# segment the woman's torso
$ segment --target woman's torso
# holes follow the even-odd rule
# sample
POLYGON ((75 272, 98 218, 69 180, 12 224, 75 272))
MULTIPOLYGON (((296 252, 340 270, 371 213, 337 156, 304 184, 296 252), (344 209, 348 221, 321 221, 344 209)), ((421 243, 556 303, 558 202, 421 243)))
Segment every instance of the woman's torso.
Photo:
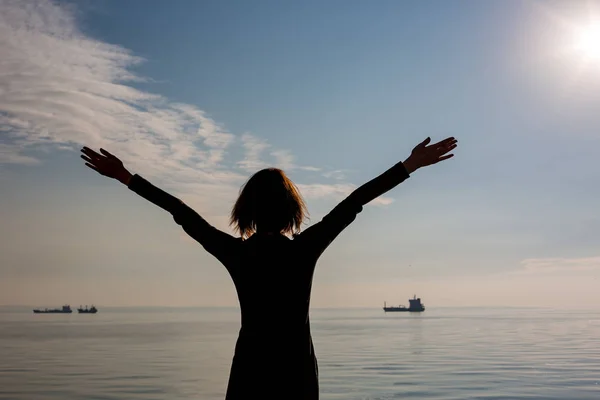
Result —
POLYGON ((241 312, 240 345, 255 343, 271 343, 276 353, 280 353, 285 347, 300 354, 310 354, 311 345, 310 338, 309 308, 313 273, 315 263, 302 248, 301 244, 282 235, 255 235, 240 243, 239 257, 236 257, 238 265, 229 269, 237 291, 241 312))

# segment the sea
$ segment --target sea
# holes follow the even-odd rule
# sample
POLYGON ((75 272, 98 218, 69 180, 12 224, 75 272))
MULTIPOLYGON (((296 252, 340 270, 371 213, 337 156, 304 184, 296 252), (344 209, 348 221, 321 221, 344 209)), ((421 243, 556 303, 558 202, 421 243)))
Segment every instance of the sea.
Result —
MULTIPOLYGON (((315 309, 311 311, 313 338, 319 362, 321 400, 406 399, 450 400, 455 399, 507 400, 512 399, 600 400, 600 311, 583 310, 516 308, 431 308, 422 313, 384 313, 380 307, 365 309, 315 309)), ((224 399, 230 365, 239 327, 239 310, 232 308, 100 308, 99 314, 33 314, 30 308, 0 308, 0 399, 21 400, 178 400, 188 399, 211 400, 224 399)))

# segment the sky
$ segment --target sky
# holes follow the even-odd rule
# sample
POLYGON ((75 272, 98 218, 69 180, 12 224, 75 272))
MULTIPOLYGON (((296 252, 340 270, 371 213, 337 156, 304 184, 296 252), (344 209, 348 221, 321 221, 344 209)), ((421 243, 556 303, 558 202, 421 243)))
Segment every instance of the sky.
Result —
POLYGON ((169 214, 142 199, 122 185, 86 169, 78 155, 80 147, 105 148, 122 159, 128 169, 184 200, 215 226, 232 234, 226 219, 240 187, 252 173, 266 166, 280 167, 298 184, 311 212, 307 226, 321 218, 356 187, 406 158, 415 145, 430 135, 434 141, 453 135, 460 141, 454 159, 416 171, 406 182, 372 202, 327 250, 318 263, 313 286, 312 307, 379 307, 385 302, 403 305, 415 293, 429 306, 498 306, 587 307, 600 305, 600 167, 600 1, 384 1, 370 2, 331 0, 326 2, 228 1, 1 1, 0 7, 0 305, 58 306, 65 303, 107 306, 237 306, 235 290, 225 269, 177 226, 169 214))

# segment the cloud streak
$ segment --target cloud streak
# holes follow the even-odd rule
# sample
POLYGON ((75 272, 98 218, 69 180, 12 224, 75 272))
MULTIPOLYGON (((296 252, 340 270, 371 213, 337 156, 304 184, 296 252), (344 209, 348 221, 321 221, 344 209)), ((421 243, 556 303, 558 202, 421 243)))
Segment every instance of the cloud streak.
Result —
POLYGON ((532 258, 523 260, 521 264, 523 268, 515 272, 515 274, 524 275, 531 275, 557 273, 568 272, 581 272, 600 271, 600 257, 587 257, 583 258, 532 258))
MULTIPOLYGON (((251 134, 246 133, 241 136, 242 144, 245 150, 245 157, 236 163, 239 167, 247 171, 254 171, 260 168, 264 168, 269 166, 273 166, 287 171, 294 170, 301 170, 315 172, 321 171, 321 168, 310 166, 300 166, 295 163, 295 157, 289 150, 283 149, 275 149, 265 140, 251 134)), ((330 177, 326 171, 321 175, 327 178, 330 177)))
MULTIPOLYGON (((99 41, 85 35, 79 30, 72 9, 46 0, 5 0, 0 3, 0 164, 39 165, 41 156, 49 150, 76 149, 84 144, 94 148, 104 147, 120 157, 135 171, 141 171, 153 180, 180 194, 203 193, 210 191, 213 201, 205 206, 215 212, 224 200, 230 202, 249 172, 271 165, 287 170, 320 171, 315 167, 297 165, 291 151, 274 148, 262 138, 249 134, 235 136, 194 105, 173 102, 161 96, 136 89, 130 85, 145 79, 132 72, 132 68, 144 61, 123 47, 99 41), (240 145, 246 154, 239 162, 226 162, 230 149, 240 145)), ((302 184, 306 198, 335 196, 348 193, 351 187, 338 181, 335 185, 319 184, 302 184)), ((390 199, 378 199, 375 203, 388 204, 390 199)))

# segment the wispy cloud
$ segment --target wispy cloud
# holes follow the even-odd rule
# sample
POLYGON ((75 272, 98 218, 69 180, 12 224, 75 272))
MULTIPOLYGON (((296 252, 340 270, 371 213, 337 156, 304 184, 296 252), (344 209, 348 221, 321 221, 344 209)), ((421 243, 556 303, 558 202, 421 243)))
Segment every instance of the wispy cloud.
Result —
MULTIPOLYGON (((295 157, 290 150, 273 148, 266 140, 245 132, 241 137, 241 139, 245 152, 244 158, 237 162, 237 166, 247 171, 254 171, 260 168, 264 168, 270 166, 280 168, 287 171, 294 170, 300 170, 316 172, 321 171, 321 168, 310 166, 303 166, 295 164, 295 157)), ((322 173, 325 178, 327 173, 322 173)))
POLYGON ((250 134, 244 133, 241 138, 243 146, 245 151, 245 155, 243 159, 237 163, 239 167, 247 171, 254 171, 261 168, 264 168, 268 165, 263 161, 264 153, 270 146, 267 141, 250 134))
MULTIPOLYGON (((46 0, 3 0, 0 5, 0 164, 37 164, 44 152, 78 148, 84 144, 94 148, 105 147, 120 157, 130 166, 180 194, 209 193, 214 197, 212 204, 218 209, 223 200, 230 201, 249 171, 272 165, 288 170, 320 171, 317 167, 298 165, 291 151, 274 148, 263 139, 250 134, 234 135, 193 105, 174 102, 161 96, 134 88, 130 85, 145 79, 133 73, 132 68, 144 61, 121 46, 106 43, 87 36, 80 31, 71 8, 46 0), (240 162, 225 162, 229 149, 241 145, 246 155, 240 162)), ((320 184, 301 184, 306 197, 340 196, 350 192, 352 185, 339 183, 332 185, 320 184)), ((377 199, 378 204, 388 204, 390 199, 377 199)), ((202 201, 206 208, 214 208, 202 201)))
POLYGON ((522 267, 523 268, 514 272, 516 274, 524 274, 528 275, 535 274, 542 274, 568 272, 577 272, 600 271, 600 256, 596 257, 574 258, 534 258, 526 259, 521 262, 522 267))
POLYGON ((275 159, 277 164, 281 169, 288 170, 297 168, 298 167, 294 164, 295 158, 289 150, 275 150, 270 153, 275 159))
MULTIPOLYGON (((171 102, 159 96, 132 88, 124 83, 142 80, 128 70, 143 60, 120 47, 104 43, 85 36, 78 30, 71 11, 48 1, 9 1, 0 2, 0 124, 2 136, 2 162, 33 163, 39 149, 73 147, 85 144, 95 147, 104 146, 153 175, 160 175, 163 167, 176 169, 178 176, 185 180, 204 168, 217 169, 225 151, 234 142, 234 137, 205 115, 203 111, 189 105, 171 102)), ((229 180, 236 180, 243 177, 230 173, 229 180)))
POLYGON ((34 165, 39 164, 39 160, 33 157, 27 156, 20 153, 20 146, 0 143, 0 164, 13 164, 34 165))
MULTIPOLYGON (((308 198, 333 198, 337 200, 341 200, 350 194, 356 187, 356 185, 345 183, 339 183, 337 184, 297 184, 302 194, 308 198)), ((372 201, 370 204, 381 205, 387 205, 392 203, 393 199, 383 196, 372 201)))
POLYGON ((346 178, 344 171, 340 170, 335 170, 331 171, 328 171, 324 173, 323 174, 324 177, 329 178, 335 179, 337 180, 341 180, 346 178))

